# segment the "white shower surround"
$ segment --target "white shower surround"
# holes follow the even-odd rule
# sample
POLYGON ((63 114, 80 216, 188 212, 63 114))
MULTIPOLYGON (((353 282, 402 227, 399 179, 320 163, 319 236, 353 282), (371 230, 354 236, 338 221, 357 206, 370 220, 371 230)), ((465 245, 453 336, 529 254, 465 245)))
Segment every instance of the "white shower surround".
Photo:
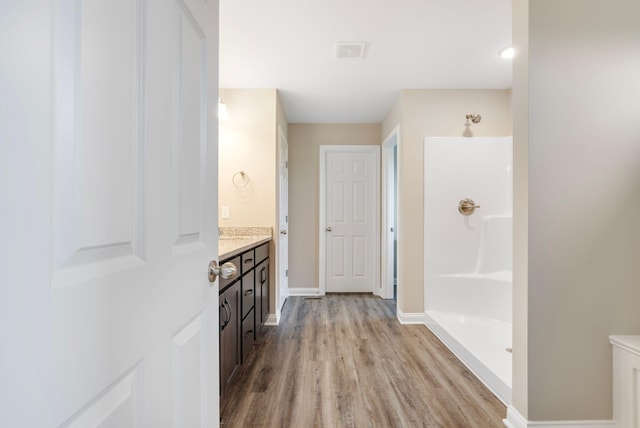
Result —
POLYGON ((512 208, 513 204, 512 169, 512 137, 478 138, 452 137, 426 137, 425 141, 424 188, 425 278, 424 301, 426 324, 465 365, 506 404, 511 404, 512 357, 506 348, 511 348, 512 332, 512 208), (462 216, 456 208, 462 198, 472 198, 479 207, 472 216, 462 216))

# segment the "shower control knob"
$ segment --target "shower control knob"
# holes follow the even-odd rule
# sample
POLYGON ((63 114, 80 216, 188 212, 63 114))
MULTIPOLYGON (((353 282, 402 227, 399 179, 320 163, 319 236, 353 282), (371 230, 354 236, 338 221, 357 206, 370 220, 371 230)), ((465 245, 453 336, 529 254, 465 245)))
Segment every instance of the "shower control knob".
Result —
POLYGON ((459 203, 458 210, 461 214, 465 216, 469 216, 473 214, 477 208, 480 208, 480 206, 475 204, 475 203, 472 199, 466 198, 462 199, 459 203))

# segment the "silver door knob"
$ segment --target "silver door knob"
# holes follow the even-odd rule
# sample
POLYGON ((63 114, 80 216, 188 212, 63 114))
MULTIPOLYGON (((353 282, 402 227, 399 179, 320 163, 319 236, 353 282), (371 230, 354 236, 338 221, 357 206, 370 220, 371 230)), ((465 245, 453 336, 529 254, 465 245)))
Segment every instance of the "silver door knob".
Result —
POLYGON ((287 230, 282 230, 281 229, 280 234, 285 235, 287 235, 287 230))
POLYGON ((224 263, 222 266, 218 266, 216 261, 211 261, 209 265, 208 276, 211 283, 215 282, 215 281, 219 275, 223 279, 230 279, 234 278, 237 274, 237 267, 231 262, 224 263))
POLYGON ((332 226, 331 228, 330 226, 326 228, 327 233, 328 232, 331 232, 332 230, 332 226))

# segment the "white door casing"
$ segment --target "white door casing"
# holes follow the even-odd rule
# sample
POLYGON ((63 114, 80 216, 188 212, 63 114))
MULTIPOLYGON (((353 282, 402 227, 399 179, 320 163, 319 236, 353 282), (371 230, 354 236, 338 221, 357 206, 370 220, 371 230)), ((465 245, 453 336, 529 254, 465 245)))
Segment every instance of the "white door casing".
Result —
POLYGON ((284 134, 280 126, 278 126, 278 148, 279 170, 279 197, 278 206, 279 228, 278 265, 278 272, 279 276, 278 280, 279 288, 276 316, 279 321, 281 310, 288 295, 288 236, 289 231, 288 222, 288 143, 284 134))
POLYGON ((379 287, 379 263, 380 247, 379 243, 380 181, 380 146, 366 146, 320 146, 320 210, 319 253, 320 293, 331 292, 375 292, 379 287))
MULTIPOLYGON (((382 298, 389 299, 393 299, 394 271, 394 239, 398 234, 396 198, 397 198, 396 191, 397 179, 394 174, 396 166, 394 160, 394 148, 399 147, 399 142, 400 136, 399 125, 397 125, 389 134, 382 143, 382 208, 381 251, 381 281, 379 294, 382 298)), ((400 284, 398 284, 398 292, 400 288, 400 284)))
POLYGON ((1 36, 16 48, 1 51, 2 111, 13 111, 11 124, 0 127, 2 183, 0 189, 3 285, 0 289, 0 320, 6 329, 1 353, 0 426, 211 427, 218 425, 218 285, 207 282, 207 262, 217 258, 217 120, 214 113, 217 97, 218 0, 101 0, 21 1, 13 0, 2 3, 0 15, 14 18, 1 36), (12 91, 3 84, 11 81, 12 91))

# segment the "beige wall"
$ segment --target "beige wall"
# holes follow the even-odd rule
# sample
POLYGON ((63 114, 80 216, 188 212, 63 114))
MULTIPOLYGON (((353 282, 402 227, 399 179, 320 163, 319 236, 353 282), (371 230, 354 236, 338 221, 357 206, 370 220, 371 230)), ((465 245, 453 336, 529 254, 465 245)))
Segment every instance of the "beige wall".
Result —
MULTIPOLYGON (((229 116, 228 120, 219 122, 219 226, 271 226, 276 239, 278 230, 277 217, 277 191, 278 187, 277 140, 278 125, 280 125, 286 136, 288 124, 275 89, 220 89, 220 96, 226 104, 229 116), (249 180, 247 186, 240 188, 233 185, 232 178, 238 171, 245 171, 249 180), (222 219, 221 211, 224 206, 230 207, 230 219, 222 219)), ((277 271, 276 255, 278 241, 274 239, 270 246, 270 313, 274 313, 277 271)))
POLYGON ((465 126, 465 115, 470 113, 482 115, 482 123, 472 125, 470 129, 473 136, 511 136, 511 111, 509 90, 403 90, 397 103, 393 107, 383 122, 381 138, 385 138, 400 119, 400 134, 398 156, 398 197, 399 201, 398 274, 399 293, 398 308, 405 313, 423 313, 424 297, 424 216, 423 212, 424 200, 424 177, 423 173, 424 153, 424 136, 471 136, 465 126))
POLYGON ((318 271, 319 221, 319 145, 380 145, 380 124, 290 124, 289 129, 289 212, 290 218, 289 233, 289 288, 317 288, 319 275, 318 271))
POLYGON ((513 61, 512 113, 513 111, 514 200, 513 231, 514 235, 513 250, 513 325, 512 338, 513 360, 512 404, 524 418, 528 418, 528 322, 528 184, 528 9, 529 0, 514 0, 513 5, 513 45, 518 54, 513 61))
MULTIPOLYGON (((640 127, 638 123, 640 116, 640 54, 640 3, 636 0, 537 0, 529 2, 528 104, 516 103, 516 117, 528 115, 528 229, 528 419, 533 420, 596 420, 612 418, 611 349, 607 339, 610 334, 640 334, 640 127)), ((514 88, 521 84, 522 75, 515 74, 514 88)))
POLYGON ((220 122, 219 131, 219 226, 274 226, 276 213, 276 93, 275 89, 220 89, 220 95, 227 106, 230 119, 220 122), (232 182, 232 176, 240 171, 245 171, 249 179, 248 186, 241 188, 235 187, 232 182), (230 219, 223 219, 221 212, 223 206, 230 207, 230 219))

